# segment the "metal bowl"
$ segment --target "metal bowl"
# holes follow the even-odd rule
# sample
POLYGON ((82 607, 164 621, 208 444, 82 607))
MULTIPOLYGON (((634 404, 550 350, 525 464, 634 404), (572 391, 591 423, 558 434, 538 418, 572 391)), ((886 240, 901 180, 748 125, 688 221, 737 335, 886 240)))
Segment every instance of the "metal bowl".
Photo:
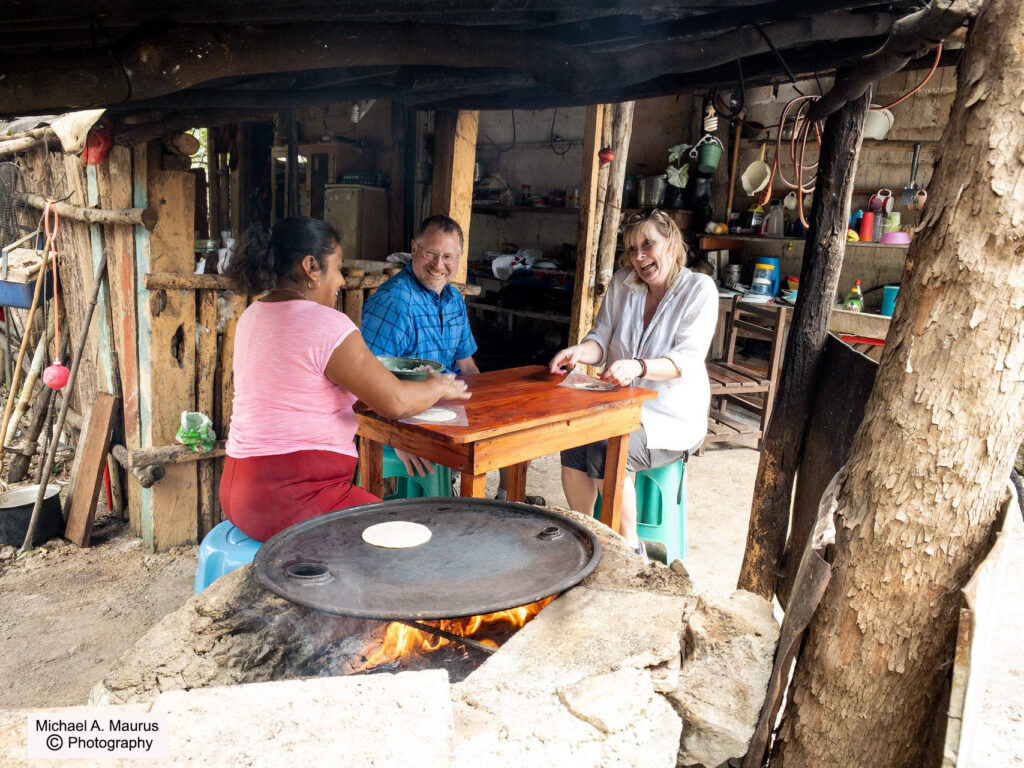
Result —
POLYGON ((425 371, 415 369, 425 366, 430 367, 435 374, 444 372, 444 366, 439 362, 427 359, 400 357, 377 357, 382 364, 399 379, 408 380, 425 380, 429 374, 425 371))

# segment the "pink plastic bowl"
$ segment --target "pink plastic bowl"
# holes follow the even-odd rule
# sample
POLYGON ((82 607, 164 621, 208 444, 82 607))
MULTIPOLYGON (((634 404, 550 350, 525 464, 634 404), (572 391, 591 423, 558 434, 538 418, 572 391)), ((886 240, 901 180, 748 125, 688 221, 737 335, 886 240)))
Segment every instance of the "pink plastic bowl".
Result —
POLYGON ((887 232, 882 235, 880 242, 887 245, 906 245, 910 243, 911 239, 909 233, 902 231, 895 231, 891 232, 887 232))

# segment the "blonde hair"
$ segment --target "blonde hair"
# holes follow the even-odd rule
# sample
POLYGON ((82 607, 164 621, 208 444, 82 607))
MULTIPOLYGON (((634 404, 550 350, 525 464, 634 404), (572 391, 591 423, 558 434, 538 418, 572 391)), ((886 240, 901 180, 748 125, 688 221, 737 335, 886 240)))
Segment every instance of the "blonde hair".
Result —
POLYGON ((639 246, 645 228, 649 225, 666 240, 666 249, 672 260, 672 264, 666 285, 671 286, 687 261, 688 251, 678 227, 672 219, 662 211, 655 209, 649 213, 635 214, 627 219, 623 235, 624 251, 620 259, 620 266, 632 266, 629 256, 629 248, 639 246))

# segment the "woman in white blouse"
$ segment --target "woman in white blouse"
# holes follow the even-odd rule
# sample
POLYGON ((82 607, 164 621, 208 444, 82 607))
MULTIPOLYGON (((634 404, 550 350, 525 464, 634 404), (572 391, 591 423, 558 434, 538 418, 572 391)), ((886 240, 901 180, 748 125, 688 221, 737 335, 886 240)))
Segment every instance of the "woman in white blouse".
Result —
MULTIPOLYGON (((637 512, 633 473, 640 469, 667 465, 682 459, 700 446, 706 431, 710 392, 704 361, 713 336, 718 314, 718 291, 712 278, 685 268, 687 252, 678 227, 665 213, 656 210, 629 218, 622 238, 626 248, 622 267, 613 277, 593 330, 580 343, 559 351, 550 362, 551 373, 565 372, 578 363, 605 366, 601 379, 619 386, 639 386, 658 391, 658 398, 642 404, 641 428, 630 435, 626 477, 624 482, 620 533, 640 555, 644 550, 636 531, 637 512)), ((604 472, 606 440, 562 452, 562 484, 571 509, 587 515, 592 512, 604 472)))

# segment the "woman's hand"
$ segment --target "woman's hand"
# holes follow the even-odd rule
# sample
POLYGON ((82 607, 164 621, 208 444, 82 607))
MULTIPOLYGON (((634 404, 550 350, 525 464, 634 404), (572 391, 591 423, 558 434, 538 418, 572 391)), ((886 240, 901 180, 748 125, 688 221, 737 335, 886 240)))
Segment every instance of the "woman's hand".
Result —
POLYGON ((607 382, 612 383, 618 386, 628 386, 631 382, 642 374, 642 365, 635 359, 620 359, 612 363, 600 376, 601 380, 607 382))
POLYGON ((579 360, 581 352, 581 345, 575 345, 561 350, 554 355, 549 364, 549 371, 553 374, 564 374, 573 369, 579 360))
POLYGON ((441 374, 431 373, 428 378, 438 381, 441 387, 441 393, 438 400, 449 400, 453 399, 462 400, 466 400, 471 398, 471 394, 468 390, 467 384, 464 380, 456 378, 454 374, 448 373, 441 374))
POLYGON ((403 463, 409 476, 425 476, 434 472, 434 466, 430 461, 398 449, 395 449, 395 454, 403 463))

